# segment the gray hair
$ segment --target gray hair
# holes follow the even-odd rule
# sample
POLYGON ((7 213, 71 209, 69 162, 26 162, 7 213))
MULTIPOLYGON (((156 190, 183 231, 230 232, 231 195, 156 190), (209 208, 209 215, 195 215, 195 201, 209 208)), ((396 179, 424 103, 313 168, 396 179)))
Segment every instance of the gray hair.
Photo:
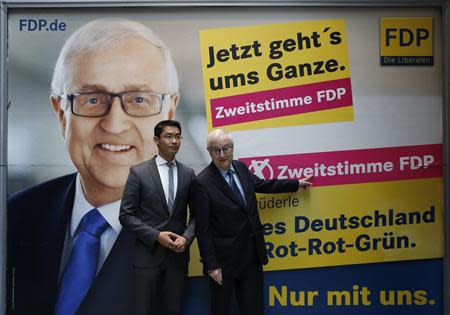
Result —
POLYGON ((70 81, 69 76, 72 72, 70 68, 74 66, 74 59, 82 55, 102 49, 108 49, 117 45, 123 40, 135 38, 142 39, 147 41, 160 49, 163 54, 166 65, 166 78, 167 80, 165 93, 178 94, 179 85, 177 72, 173 61, 169 51, 163 42, 154 34, 152 30, 140 23, 124 19, 110 18, 105 18, 89 22, 80 28, 67 39, 61 51, 55 66, 51 87, 51 92, 53 96, 57 96, 65 92, 70 81))
POLYGON ((207 147, 209 148, 212 142, 222 139, 227 139, 231 141, 231 143, 234 143, 230 133, 223 129, 215 129, 208 133, 207 140, 207 147))

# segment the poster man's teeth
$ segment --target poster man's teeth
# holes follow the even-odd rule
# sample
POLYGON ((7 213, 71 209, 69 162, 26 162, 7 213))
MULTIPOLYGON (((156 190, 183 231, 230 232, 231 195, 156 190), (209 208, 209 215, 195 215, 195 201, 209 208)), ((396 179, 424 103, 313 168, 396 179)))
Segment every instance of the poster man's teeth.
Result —
POLYGON ((117 145, 103 144, 101 145, 102 149, 103 149, 111 151, 121 151, 128 150, 132 147, 129 145, 117 145))

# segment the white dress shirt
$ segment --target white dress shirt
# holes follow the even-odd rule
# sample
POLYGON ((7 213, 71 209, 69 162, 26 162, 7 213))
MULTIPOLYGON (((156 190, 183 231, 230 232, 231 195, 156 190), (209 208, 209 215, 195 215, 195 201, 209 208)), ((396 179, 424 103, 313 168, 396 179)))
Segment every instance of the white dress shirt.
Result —
MULTIPOLYGON (((169 180, 168 175, 169 167, 166 163, 168 162, 159 155, 157 155, 155 161, 157 166, 161 181, 165 196, 166 200, 167 203, 168 201, 168 192, 169 180)), ((177 173, 177 165, 175 159, 170 162, 173 164, 174 188, 174 201, 177 191, 178 178, 177 173)))
MULTIPOLYGON (((75 192, 75 196, 70 223, 67 229, 66 234, 65 241, 61 263, 60 276, 61 277, 67 262, 70 256, 71 251, 78 235, 78 226, 84 215, 96 207, 92 206, 87 200, 81 184, 80 174, 77 174, 75 192)), ((98 273, 106 259, 114 244, 122 228, 118 218, 120 208, 121 200, 119 200, 114 202, 97 208, 100 213, 109 224, 109 226, 101 236, 100 239, 100 251, 97 272, 98 273)))

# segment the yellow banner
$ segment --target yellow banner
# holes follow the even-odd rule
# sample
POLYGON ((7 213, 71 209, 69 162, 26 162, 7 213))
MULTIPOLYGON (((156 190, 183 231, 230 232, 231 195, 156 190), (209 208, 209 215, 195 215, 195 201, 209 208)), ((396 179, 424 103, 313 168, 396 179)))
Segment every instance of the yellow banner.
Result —
MULTIPOLYGON (((316 187, 306 193, 271 195, 258 195, 259 208, 265 234, 267 250, 269 257, 269 264, 265 266, 265 270, 279 270, 396 261, 435 258, 443 257, 443 232, 442 178, 424 179, 360 184, 316 187)), ((195 243, 191 248, 190 275, 201 275, 201 265, 199 261, 198 248, 195 243)))
POLYGON ((344 20, 319 20, 282 24, 262 25, 204 30, 200 31, 200 41, 207 115, 209 128, 221 127, 230 130, 239 130, 352 120, 353 114, 348 53, 344 20))

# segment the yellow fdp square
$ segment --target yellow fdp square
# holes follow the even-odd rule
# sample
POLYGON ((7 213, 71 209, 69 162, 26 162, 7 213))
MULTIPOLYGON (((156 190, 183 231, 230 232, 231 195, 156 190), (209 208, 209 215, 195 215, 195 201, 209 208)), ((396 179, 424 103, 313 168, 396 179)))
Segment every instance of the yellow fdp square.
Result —
POLYGON ((380 21, 380 45, 381 65, 433 65, 433 17, 383 17, 380 21))

